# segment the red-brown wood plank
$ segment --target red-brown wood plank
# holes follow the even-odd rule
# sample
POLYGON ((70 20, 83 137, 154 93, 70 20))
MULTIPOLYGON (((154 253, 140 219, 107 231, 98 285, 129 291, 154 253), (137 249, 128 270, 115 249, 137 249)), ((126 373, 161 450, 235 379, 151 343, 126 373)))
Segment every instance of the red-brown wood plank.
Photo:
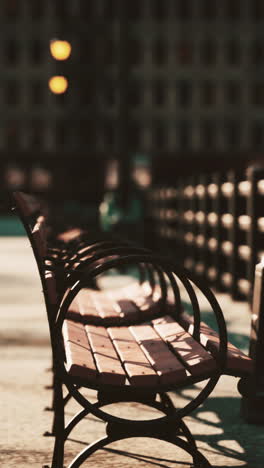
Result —
POLYGON ((97 370, 95 364, 93 355, 87 336, 85 329, 83 325, 69 320, 65 320, 63 326, 63 333, 65 348, 66 360, 66 364, 67 370, 70 375, 82 378, 86 378, 94 380, 97 378, 97 370))
POLYGON ((171 317, 165 316, 162 321, 157 319, 152 322, 155 329, 164 341, 168 342, 172 350, 179 358, 193 375, 199 375, 208 371, 209 372, 217 367, 216 363, 211 354, 206 351, 200 344, 196 342, 190 334, 176 322, 171 320, 171 317))
POLYGON ((187 370, 170 350, 165 342, 161 339, 151 325, 140 325, 129 327, 135 338, 151 364, 159 376, 161 384, 178 383, 185 380, 189 374, 187 370))
POLYGON ((108 328, 108 332, 112 340, 122 362, 130 381, 131 385, 138 386, 152 386, 158 384, 158 376, 133 336, 127 327, 108 328))
POLYGON ((98 327, 91 325, 86 325, 85 328, 99 373, 99 378, 102 383, 114 385, 124 385, 126 380, 126 375, 112 342, 107 332, 107 329, 103 327, 98 327))
POLYGON ((61 240, 66 243, 74 239, 79 237, 84 231, 81 229, 77 228, 73 228, 61 233, 57 236, 57 239, 61 240))
POLYGON ((128 299, 133 300, 137 297, 147 296, 151 294, 151 290, 150 286, 148 282, 144 282, 141 286, 141 284, 137 282, 134 282, 127 285, 113 289, 110 290, 112 291, 107 291, 107 293, 111 298, 115 300, 122 299, 128 299))
POLYGON ((120 317, 120 312, 119 308, 114 308, 113 303, 104 293, 100 292, 91 292, 91 297, 93 304, 97 311, 99 317, 103 318, 110 318, 114 317, 119 319, 120 317))
POLYGON ((131 300, 125 299, 118 299, 113 305, 114 308, 119 314, 122 319, 132 320, 136 320, 139 319, 141 314, 139 308, 131 300))
MULTIPOLYGON (((227 354, 227 362, 226 367, 227 371, 235 373, 236 372, 241 373, 239 372, 251 373, 253 370, 253 362, 251 358, 247 356, 239 349, 229 342, 228 341, 227 354)), ((219 349, 220 342, 218 333, 212 329, 206 324, 203 321, 201 324, 201 332, 200 336, 201 344, 207 349, 214 355, 216 356, 219 349)), ((193 329, 193 322, 192 318, 184 314, 181 319, 181 323, 186 330, 192 335, 193 329)))
POLYGON ((139 295, 133 298, 133 300, 138 308, 140 309, 140 316, 144 319, 146 320, 160 313, 161 311, 161 297, 160 288, 156 287, 152 295, 139 295))
POLYGON ((81 289, 70 305, 68 311, 70 316, 78 318, 78 316, 82 316, 84 319, 88 320, 92 320, 96 318, 98 318, 98 311, 95 306, 91 296, 92 292, 88 289, 81 289))

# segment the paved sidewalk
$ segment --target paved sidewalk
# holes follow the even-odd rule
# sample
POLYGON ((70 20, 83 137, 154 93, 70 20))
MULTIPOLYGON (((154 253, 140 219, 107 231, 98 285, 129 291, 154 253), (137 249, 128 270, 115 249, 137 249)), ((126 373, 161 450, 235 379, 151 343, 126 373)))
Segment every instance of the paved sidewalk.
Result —
MULTIPOLYGON (((0 302, 1 318, 0 341, 1 349, 0 410, 1 414, 0 435, 0 468, 37 468, 51 461, 53 439, 42 437, 43 432, 51 427, 51 413, 43 411, 44 406, 50 403, 50 392, 43 387, 50 382, 50 374, 44 370, 50 365, 49 338, 41 287, 31 249, 26 239, 22 238, 0 238, 0 302)), ((223 376, 210 398, 190 417, 185 419, 196 437, 200 448, 215 467, 237 467, 264 468, 264 427, 244 424, 239 415, 240 398, 236 389, 237 379, 223 376)), ((83 466, 124 468, 125 467, 189 467, 191 463, 186 454, 170 445, 149 439, 132 439, 113 444, 98 452, 83 466)), ((226 295, 217 295, 225 314, 230 335, 234 343, 246 347, 249 328, 249 312, 246 304, 238 302, 234 306, 226 295)), ((103 434, 103 424, 92 417, 88 417, 72 435, 72 440, 66 443, 67 463, 89 442, 103 434)), ((124 404, 118 407, 108 408, 121 415, 130 414, 132 418, 152 418, 155 411, 135 404, 131 405, 124 404)), ((188 389, 177 395, 172 395, 178 406, 192 397, 196 389, 188 389)), ((67 417, 71 417, 77 409, 77 405, 73 403, 67 407, 67 417)))

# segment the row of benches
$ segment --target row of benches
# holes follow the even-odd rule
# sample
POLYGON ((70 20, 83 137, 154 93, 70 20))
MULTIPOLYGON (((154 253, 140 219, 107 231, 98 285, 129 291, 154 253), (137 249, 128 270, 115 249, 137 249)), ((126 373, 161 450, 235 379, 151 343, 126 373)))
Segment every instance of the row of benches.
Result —
POLYGON ((252 359, 228 342, 224 317, 217 301, 206 284, 179 266, 165 259, 133 245, 103 238, 96 242, 90 239, 88 234, 73 231, 54 235, 37 203, 23 193, 14 193, 18 213, 26 229, 37 263, 44 293, 50 332, 54 377, 54 418, 53 433, 55 440, 52 468, 62 468, 64 460, 64 445, 71 432, 90 412, 106 423, 106 436, 85 448, 70 464, 68 468, 77 468, 96 450, 114 441, 130 437, 148 437, 159 438, 180 447, 191 455, 195 467, 211 467, 210 463, 201 453, 183 419, 202 403, 210 394, 222 373, 241 377, 240 388, 246 399, 254 399, 256 389, 252 384, 256 376, 256 356, 252 359), (122 401, 141 402, 163 411, 164 416, 145 421, 127 420, 102 411, 102 406, 122 401), (119 269, 122 274, 131 266, 135 267, 141 281, 109 291, 98 289, 97 278, 113 269, 119 269), (198 382, 205 382, 194 399, 181 408, 175 408, 167 394, 168 390, 176 390, 198 382), (201 319, 200 296, 207 298, 218 332, 210 328, 201 319), (69 398, 73 398, 80 404, 80 410, 69 422, 65 423, 65 406, 69 398), (93 403, 82 393, 83 388, 95 389, 97 393, 97 402, 93 403), (192 311, 191 315, 186 313, 186 300, 192 311), (63 398, 63 386, 69 394, 63 398))
POLYGON ((264 254, 264 211, 263 207, 264 187, 264 168, 253 166, 247 169, 246 173, 237 169, 222 173, 202 174, 191 177, 183 177, 175 181, 175 186, 153 188, 148 195, 147 214, 151 226, 156 235, 156 245, 160 249, 169 249, 175 256, 182 252, 182 260, 189 271, 194 271, 211 284, 223 291, 228 291, 234 299, 246 297, 251 299, 255 266, 264 254))

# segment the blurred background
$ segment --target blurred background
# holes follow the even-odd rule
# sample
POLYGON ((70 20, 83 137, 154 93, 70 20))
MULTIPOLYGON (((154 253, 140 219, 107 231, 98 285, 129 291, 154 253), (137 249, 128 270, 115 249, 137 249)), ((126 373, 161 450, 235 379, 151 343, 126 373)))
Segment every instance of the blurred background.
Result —
MULTIPOLYGON (((262 74, 264 66, 264 0, 200 0, 196 2, 189 0, 74 0, 0 0, 1 67, 0 90, 0 176, 1 182, 0 233, 6 235, 22 233, 21 226, 10 213, 10 193, 15 189, 37 194, 51 205, 56 221, 68 219, 70 224, 101 225, 106 230, 135 227, 134 236, 146 243, 150 232, 154 233, 153 222, 162 219, 150 210, 158 188, 177 188, 180 178, 229 170, 240 170, 242 181, 246 167, 256 161, 261 162, 264 139, 264 86, 262 74)), ((155 230, 167 240, 174 238, 164 226, 155 230)))

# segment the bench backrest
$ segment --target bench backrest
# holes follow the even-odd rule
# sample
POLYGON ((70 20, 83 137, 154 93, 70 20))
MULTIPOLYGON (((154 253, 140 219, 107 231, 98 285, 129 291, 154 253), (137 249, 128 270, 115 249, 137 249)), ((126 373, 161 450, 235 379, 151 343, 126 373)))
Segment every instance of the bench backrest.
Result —
POLYGON ((42 285, 49 320, 52 312, 50 310, 51 306, 56 304, 57 300, 55 276, 52 272, 46 270, 45 265, 45 259, 48 252, 47 239, 47 230, 45 217, 42 213, 41 207, 37 200, 33 196, 20 192, 16 192, 13 195, 16 204, 17 212, 23 224, 28 236, 34 255, 38 268, 42 285))

